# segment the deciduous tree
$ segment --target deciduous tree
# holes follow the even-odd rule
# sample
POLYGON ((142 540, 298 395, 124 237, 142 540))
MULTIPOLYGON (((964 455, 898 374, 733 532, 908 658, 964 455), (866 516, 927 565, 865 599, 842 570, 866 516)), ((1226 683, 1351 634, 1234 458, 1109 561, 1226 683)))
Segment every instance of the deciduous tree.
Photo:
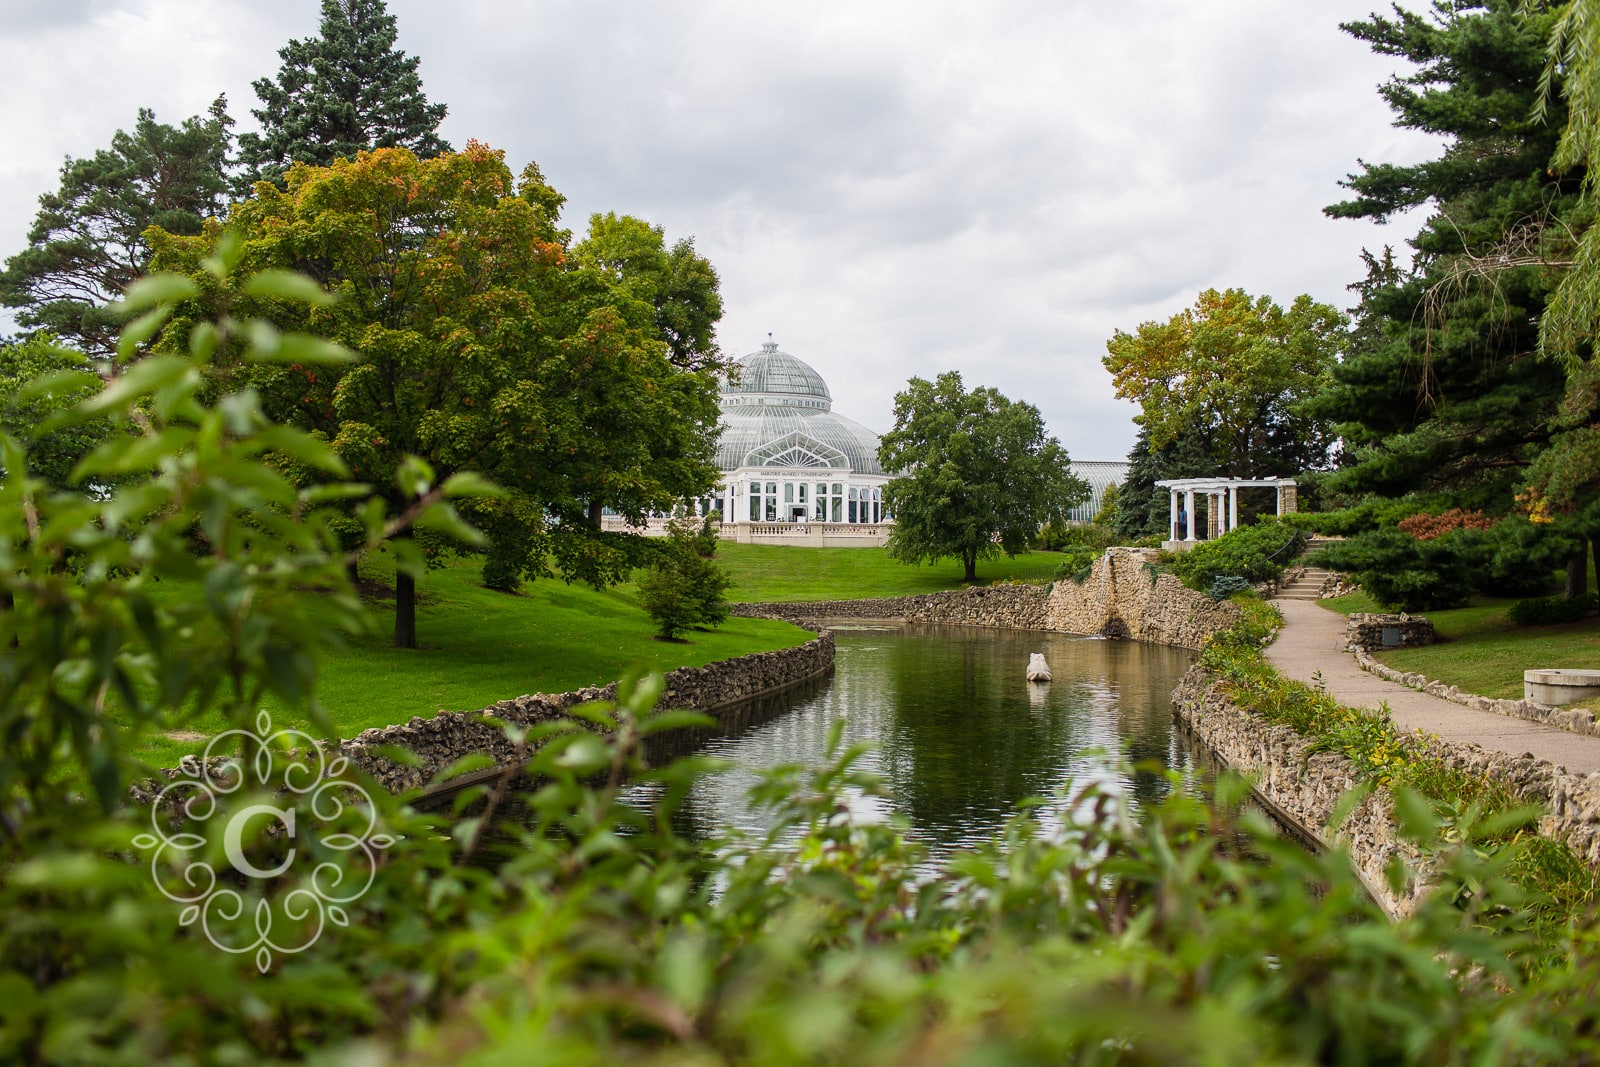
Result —
MULTIPOLYGON (((441 478, 460 471, 501 472, 515 458, 551 443, 551 425, 540 375, 544 347, 538 293, 562 259, 552 222, 538 204, 522 196, 500 153, 473 143, 462 152, 423 161, 405 149, 384 149, 320 168, 297 163, 286 175, 286 189, 258 184, 255 196, 235 206, 227 231, 242 239, 246 268, 299 270, 339 296, 297 318, 292 308, 267 305, 280 324, 314 329, 357 353, 357 362, 342 368, 284 365, 235 369, 259 389, 273 417, 311 429, 329 441, 354 474, 393 496, 402 492, 395 477, 405 456, 426 458, 441 478)), ((163 269, 181 269, 205 284, 204 258, 214 253, 225 232, 215 225, 202 237, 187 239, 154 233, 163 269)), ((397 583, 395 644, 415 647, 414 574, 403 567, 397 583)), ((238 300, 241 294, 211 291, 214 302, 238 300)), ((183 336, 190 324, 180 316, 173 334, 183 336)))
POLYGON ((1119 329, 1108 343, 1103 363, 1112 374, 1118 396, 1139 402, 1142 411, 1134 420, 1149 431, 1149 447, 1160 450, 1186 433, 1201 432, 1213 447, 1213 459, 1220 471, 1239 477, 1294 474, 1325 465, 1332 440, 1328 427, 1307 413, 1307 401, 1325 388, 1342 343, 1345 319, 1336 309, 1301 295, 1286 312, 1267 297, 1252 297, 1240 289, 1212 290, 1201 292, 1194 306, 1163 322, 1145 322, 1132 335, 1119 329))
MULTIPOLYGON (((360 359, 346 369, 279 367, 246 370, 275 416, 324 434, 356 474, 386 487, 403 456, 422 456, 442 478, 460 470, 486 474, 509 493, 502 501, 475 503, 473 517, 491 538, 485 582, 506 590, 547 571, 547 557, 567 576, 601 584, 621 578, 639 562, 636 539, 597 530, 599 510, 609 507, 642 521, 645 512, 705 493, 717 478, 711 447, 717 417, 715 377, 709 366, 692 372, 675 366, 654 321, 654 306, 631 295, 632 268, 603 271, 570 254, 554 214, 562 201, 532 165, 516 181, 499 153, 471 142, 464 151, 424 160, 404 149, 382 149, 325 167, 291 166, 284 189, 258 184, 255 196, 236 206, 228 228, 242 236, 249 267, 302 271, 341 296, 337 305, 316 308, 302 323, 348 346, 360 359)), ((198 240, 161 238, 164 264, 201 278, 200 264, 222 235, 220 228, 198 240)), ((406 648, 415 638, 411 579, 403 573, 397 594, 396 643, 406 648)))
POLYGON ((1067 453, 1055 438, 1047 435, 1039 411, 1030 404, 1010 400, 992 388, 965 389, 960 373, 951 371, 930 382, 915 376, 895 398, 896 426, 880 440, 879 457, 885 470, 897 476, 885 487, 885 504, 896 520, 887 548, 891 556, 913 564, 949 556, 962 560, 965 581, 976 581, 976 560, 1027 548, 1045 522, 1065 523, 1067 511, 1090 496, 1088 484, 1070 472, 1067 453))

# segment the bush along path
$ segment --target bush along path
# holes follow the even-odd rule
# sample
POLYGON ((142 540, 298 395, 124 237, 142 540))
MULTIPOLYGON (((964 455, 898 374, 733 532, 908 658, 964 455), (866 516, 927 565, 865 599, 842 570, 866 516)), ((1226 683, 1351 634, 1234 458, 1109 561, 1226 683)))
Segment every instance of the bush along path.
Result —
MULTIPOLYGON (((1300 619, 1286 624, 1277 608, 1250 597, 1239 597, 1245 620, 1209 643, 1196 670, 1203 679, 1186 679, 1187 690, 1200 686, 1276 726, 1286 726, 1309 743, 1306 753, 1332 753, 1348 761, 1349 776, 1360 786, 1379 791, 1397 825, 1404 824, 1407 835, 1436 838, 1421 850, 1438 856, 1437 841, 1470 842, 1482 853, 1499 856, 1505 876, 1525 895, 1529 920, 1539 939, 1553 945, 1569 936, 1573 922, 1583 920, 1599 896, 1600 839, 1574 802, 1575 783, 1588 781, 1541 760, 1443 740, 1399 725, 1381 710, 1351 706, 1314 666, 1299 680, 1278 667, 1286 659, 1298 670, 1308 661, 1279 649, 1299 628, 1300 619)), ((1430 868, 1423 879, 1450 885, 1448 876, 1430 868)), ((1333 822, 1341 823, 1355 808, 1338 804, 1333 822)), ((1314 605, 1287 604, 1288 614, 1301 607, 1328 617, 1314 605)), ((1562 734, 1567 742, 1586 740, 1562 734)))

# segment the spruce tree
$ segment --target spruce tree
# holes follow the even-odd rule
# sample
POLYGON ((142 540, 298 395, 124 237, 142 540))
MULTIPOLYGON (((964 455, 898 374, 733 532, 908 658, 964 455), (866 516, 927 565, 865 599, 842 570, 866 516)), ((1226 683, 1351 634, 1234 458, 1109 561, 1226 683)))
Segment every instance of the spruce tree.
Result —
POLYGON ((382 0, 323 0, 320 36, 305 40, 292 40, 278 52, 283 62, 275 80, 262 78, 252 84, 264 107, 251 113, 263 124, 260 134, 247 133, 240 136, 241 195, 257 180, 277 181, 295 160, 325 167, 338 157, 352 158, 360 151, 384 147, 405 147, 421 158, 432 158, 451 148, 435 131, 447 112, 446 105, 427 102, 417 70, 420 59, 396 49, 396 22, 382 0))
POLYGON ((1547 122, 1534 118, 1551 19, 1547 13, 1520 14, 1518 0, 1452 4, 1448 13, 1417 14, 1401 9, 1342 27, 1379 53, 1409 59, 1415 70, 1380 87, 1401 126, 1445 137, 1441 156, 1416 164, 1366 163, 1344 183, 1354 197, 1325 209, 1330 216, 1385 220, 1417 206, 1432 212, 1414 240, 1411 269, 1400 267, 1389 253, 1367 256, 1368 277, 1354 287, 1361 296, 1354 350, 1335 372, 1336 384, 1318 401, 1318 413, 1337 422, 1346 444, 1345 467, 1327 481, 1327 488, 1343 497, 1447 494, 1458 505, 1503 513, 1524 481, 1526 464, 1549 443, 1549 421, 1563 390, 1560 367, 1536 358, 1539 320, 1553 284, 1553 274, 1534 263, 1482 275, 1462 271, 1475 259, 1496 258, 1520 232, 1562 232, 1577 203, 1577 176, 1552 177, 1547 169, 1565 114, 1557 100, 1547 122))
POLYGON ((214 101, 208 118, 192 117, 177 127, 157 122, 151 110, 141 109, 132 132, 118 130, 109 147, 87 158, 65 160, 58 190, 43 195, 25 249, 10 257, 0 275, 0 302, 18 309, 16 319, 23 326, 47 331, 90 356, 107 359, 115 350, 117 319, 107 308, 144 271, 153 253, 143 234, 153 224, 172 234, 198 235, 206 218, 221 213, 227 188, 225 169, 230 137, 225 97, 214 101))

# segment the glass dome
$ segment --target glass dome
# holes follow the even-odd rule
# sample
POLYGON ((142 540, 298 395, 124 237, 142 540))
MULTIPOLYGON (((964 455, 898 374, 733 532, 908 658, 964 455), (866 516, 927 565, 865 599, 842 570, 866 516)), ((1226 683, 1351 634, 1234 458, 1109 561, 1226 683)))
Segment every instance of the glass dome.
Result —
POLYGON ((831 394, 824 380, 811 366, 768 342, 758 351, 739 359, 732 384, 725 380, 721 397, 722 432, 718 442, 717 463, 724 472, 753 467, 816 468, 847 469, 854 473, 882 475, 877 456, 879 436, 866 427, 831 411, 831 394))
POLYGON ((749 354, 738 361, 732 381, 723 380, 723 405, 759 404, 763 401, 795 404, 827 410, 831 407, 831 395, 823 378, 807 363, 778 349, 776 343, 768 341, 758 352, 749 354))

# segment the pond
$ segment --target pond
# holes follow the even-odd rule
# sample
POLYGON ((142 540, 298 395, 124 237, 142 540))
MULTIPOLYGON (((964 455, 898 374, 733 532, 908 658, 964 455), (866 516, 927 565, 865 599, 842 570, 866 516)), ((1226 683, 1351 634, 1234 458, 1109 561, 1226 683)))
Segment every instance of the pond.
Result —
POLYGON ((936 855, 990 837, 1025 797, 1050 795, 1069 781, 1112 780, 1138 805, 1164 795, 1170 787, 1163 775, 1117 768, 1117 754, 1186 772, 1195 759, 1171 717, 1170 694, 1195 657, 1188 650, 1043 632, 943 626, 836 625, 836 668, 832 676, 731 710, 728 729, 681 738, 678 744, 733 761, 736 769, 698 783, 683 813, 698 833, 726 824, 754 830, 765 823, 744 799, 758 769, 786 763, 821 764, 832 721, 844 716, 846 741, 867 740, 876 746, 863 763, 886 777, 894 795, 890 805, 908 819, 910 835, 928 844, 936 855), (1055 678, 1048 684, 1028 683, 1023 673, 1033 652, 1043 653, 1055 678))

